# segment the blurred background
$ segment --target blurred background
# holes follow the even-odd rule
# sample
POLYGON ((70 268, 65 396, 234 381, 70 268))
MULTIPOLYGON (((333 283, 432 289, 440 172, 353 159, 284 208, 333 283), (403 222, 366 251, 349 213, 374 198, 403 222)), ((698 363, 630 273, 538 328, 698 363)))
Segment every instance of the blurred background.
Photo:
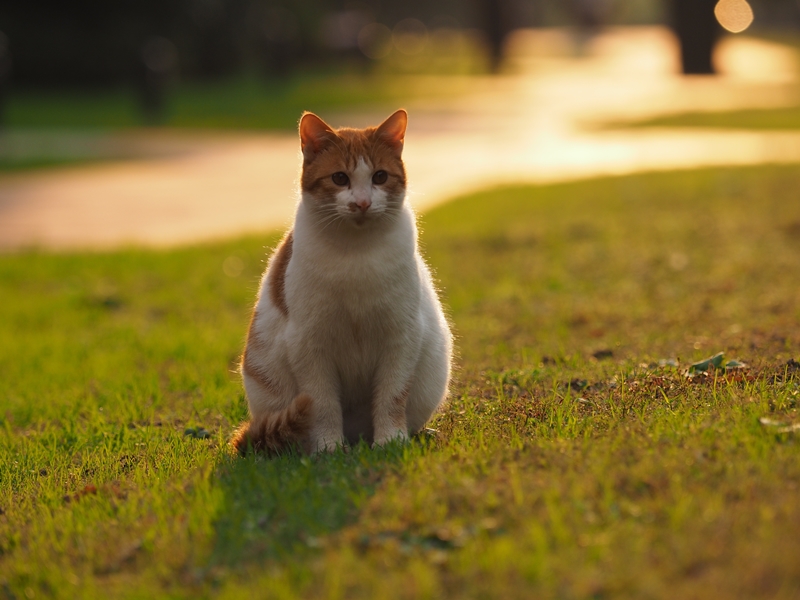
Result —
MULTIPOLYGON (((223 195, 262 201, 269 190, 282 201, 290 197, 297 166, 295 143, 276 143, 282 133, 291 137, 302 110, 316 111, 336 125, 367 125, 401 105, 411 107, 413 139, 432 142, 416 158, 419 187, 429 189, 429 202, 463 189, 434 180, 434 173, 447 166, 430 158, 453 152, 471 185, 534 173, 562 173, 564 167, 607 161, 606 171, 624 171, 620 137, 591 151, 598 138, 572 138, 573 145, 557 150, 564 137, 593 122, 646 118, 665 112, 770 106, 798 106, 797 53, 800 48, 800 0, 139 0, 7 1, 0 4, 0 175, 0 246, 48 242, 60 221, 80 208, 78 198, 98 198, 86 211, 110 210, 99 198, 117 201, 117 232, 108 214, 92 226, 131 241, 163 240, 173 234, 127 229, 136 215, 128 205, 165 204, 192 192, 190 182, 223 195), (207 159, 168 176, 157 170, 117 175, 117 183, 79 183, 63 179, 41 188, 46 168, 133 158, 155 160, 204 155, 207 159), (513 131, 551 144, 547 149, 525 148, 528 162, 520 162, 513 131), (241 139, 234 152, 230 136, 247 132, 273 135, 257 142, 261 155, 246 149, 241 139), (215 188, 202 178, 210 171, 228 170, 229 180, 215 188), (264 171, 282 171, 280 181, 263 176, 264 171), (144 180, 152 182, 151 188, 130 191, 144 180), (260 166, 244 172, 248 160, 260 166), (736 35, 748 43, 728 43, 736 35), (744 85, 748 77, 762 83, 744 85)), ((273 214, 254 213, 238 222, 275 225, 287 210, 273 214)), ((185 205, 154 213, 186 224, 185 205)), ((654 158, 639 168, 687 166, 654 158)), ((201 225, 175 239, 196 239, 201 225)), ((233 222, 215 233, 238 232, 233 222)), ((624 151, 642 157, 641 146, 624 151)), ((220 211, 209 199, 209 214, 220 211)), ((698 156, 712 151, 698 145, 698 156)), ((787 156, 800 151, 791 143, 787 156)), ((670 152, 688 156, 681 147, 670 152)))
MULTIPOLYGON (((505 43, 516 29, 572 26, 576 51, 603 26, 661 24, 670 26, 681 46, 683 73, 714 73, 713 48, 723 30, 715 13, 716 0, 388 0, 357 1, 309 0, 124 0, 116 2, 40 0, 36 2, 13 0, 0 4, 0 122, 6 126, 84 126, 123 127, 144 124, 263 127, 293 127, 306 98, 288 98, 303 81, 313 97, 314 90, 307 80, 332 75, 375 75, 422 73, 445 75, 503 72, 505 43), (265 104, 262 112, 249 104, 283 95, 286 105, 265 104)), ((728 0, 720 3, 727 28, 736 32, 748 27, 754 13, 758 18, 752 30, 763 33, 800 30, 800 0, 728 0)), ((328 89, 331 104, 374 100, 380 90, 356 90, 355 98, 341 97, 342 89, 328 89)))

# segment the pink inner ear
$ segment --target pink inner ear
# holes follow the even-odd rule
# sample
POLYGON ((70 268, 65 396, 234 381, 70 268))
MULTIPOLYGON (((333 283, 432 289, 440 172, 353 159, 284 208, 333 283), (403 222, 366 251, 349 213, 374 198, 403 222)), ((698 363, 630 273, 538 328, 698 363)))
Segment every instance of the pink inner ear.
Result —
POLYGON ((333 130, 321 119, 313 113, 307 112, 302 117, 300 121, 299 130, 301 141, 301 147, 304 151, 309 150, 313 152, 319 151, 323 142, 333 134, 333 130))
POLYGON ((400 109, 387 118, 378 128, 377 132, 392 145, 402 147, 408 120, 406 110, 400 109))

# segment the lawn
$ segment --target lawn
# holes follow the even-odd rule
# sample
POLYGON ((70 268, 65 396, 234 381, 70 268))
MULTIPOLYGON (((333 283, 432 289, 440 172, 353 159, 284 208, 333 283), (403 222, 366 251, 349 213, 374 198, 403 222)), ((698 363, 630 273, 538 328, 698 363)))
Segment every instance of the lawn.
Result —
MULTIPOLYGON (((326 114, 337 111, 369 108, 388 113, 400 106, 422 99, 448 98, 466 93, 471 83, 465 74, 451 73, 444 77, 431 74, 366 73, 361 72, 318 73, 309 72, 285 79, 276 80, 248 77, 216 82, 186 82, 176 85, 168 96, 163 119, 156 126, 174 129, 277 131, 295 131, 300 114, 305 110, 326 114)), ((136 151, 109 140, 109 132, 141 128, 146 125, 134 89, 127 87, 96 90, 90 89, 49 91, 32 89, 12 90, 8 97, 4 120, 5 132, 0 132, 0 172, 69 165, 101 160, 136 158, 136 151)))
POLYGON ((628 123, 615 123, 613 127, 673 127, 738 129, 761 130, 793 130, 800 129, 800 105, 790 107, 771 109, 754 109, 730 111, 708 112, 692 112, 669 115, 628 123))
MULTIPOLYGON (((30 89, 13 90, 10 96, 4 122, 8 129, 2 136, 0 147, 0 173, 64 166, 72 166, 91 162, 137 158, 137 151, 113 139, 114 131, 142 129, 146 124, 134 89, 125 86, 109 89, 44 90, 30 89)), ((170 91, 163 120, 158 126, 184 129, 199 128, 269 130, 293 130, 300 115, 309 105, 321 110, 358 102, 361 97, 361 104, 388 102, 397 94, 377 82, 371 87, 368 78, 299 77, 294 79, 271 82, 253 78, 241 78, 229 81, 205 83, 182 83, 170 91), (331 96, 325 97, 326 82, 331 96), (357 90, 351 94, 348 84, 357 90)))
POLYGON ((798 598, 800 584, 800 204, 793 200, 800 185, 798 167, 765 167, 635 175, 546 186, 507 187, 475 193, 421 216, 423 249, 435 271, 458 339, 458 366, 449 405, 431 424, 434 430, 406 445, 373 450, 362 446, 325 456, 233 457, 225 442, 246 411, 236 367, 261 269, 280 233, 165 251, 130 249, 107 253, 50 254, 32 251, 0 257, 0 598, 238 598, 244 596, 290 598, 798 598), (687 373, 692 363, 724 351, 721 367, 687 373), (747 367, 723 368, 731 360, 747 367))
MULTIPOLYGON (((271 130, 295 130, 300 113, 305 110, 325 113, 371 107, 389 110, 420 98, 429 99, 463 94, 475 85, 469 76, 487 73, 488 63, 481 41, 474 34, 442 29, 430 36, 409 55, 389 47, 387 55, 373 61, 332 55, 326 64, 298 66, 296 71, 283 77, 269 77, 250 72, 220 80, 198 81, 176 78, 167 89, 165 109, 158 126, 183 128, 271 130)), ((3 126, 11 130, 28 129, 126 129, 147 125, 140 103, 140 94, 131 83, 114 87, 64 89, 10 88, 3 116, 3 126)))
MULTIPOLYGON (((252 77, 243 77, 215 82, 186 82, 176 85, 168 96, 163 122, 159 124, 165 127, 267 130, 296 130, 298 116, 304 110, 323 112, 369 106, 388 106, 422 97, 433 97, 460 92, 466 88, 460 78, 451 77, 434 87, 424 76, 400 76, 372 75, 345 72, 336 74, 308 73, 277 80, 252 77)), ((122 87, 99 90, 67 90, 53 91, 22 89, 9 95, 5 125, 10 128, 119 129, 145 126, 134 89, 122 87)))

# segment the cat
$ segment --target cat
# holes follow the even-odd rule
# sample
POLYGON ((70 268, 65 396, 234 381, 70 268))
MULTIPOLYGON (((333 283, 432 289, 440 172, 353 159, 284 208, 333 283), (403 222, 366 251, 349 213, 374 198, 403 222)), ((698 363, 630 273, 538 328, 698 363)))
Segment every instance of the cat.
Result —
POLYGON ((302 153, 301 194, 293 224, 273 254, 262 279, 241 362, 241 371, 251 418, 236 430, 230 444, 242 455, 251 449, 271 454, 293 447, 307 453, 331 450, 363 440, 378 447, 420 431, 447 397, 451 369, 452 336, 429 271, 418 250, 416 218, 406 201, 406 176, 402 155, 408 115, 401 108, 376 127, 333 129, 313 113, 304 112, 298 126, 302 153))

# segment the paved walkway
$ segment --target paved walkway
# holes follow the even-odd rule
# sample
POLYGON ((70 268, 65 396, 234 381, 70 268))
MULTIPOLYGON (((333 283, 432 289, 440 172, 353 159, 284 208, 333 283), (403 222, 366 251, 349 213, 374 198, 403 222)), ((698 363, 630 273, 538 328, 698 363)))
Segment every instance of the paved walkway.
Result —
MULTIPOLYGON (((763 132, 696 130, 599 130, 592 124, 673 112, 780 106, 797 102, 797 70, 792 53, 781 46, 745 38, 726 38, 717 54, 723 75, 713 78, 676 76, 676 49, 670 34, 662 28, 612 29, 593 41, 584 58, 570 57, 569 37, 558 31, 519 32, 511 43, 513 75, 475 80, 474 93, 456 100, 407 106, 411 115, 405 153, 411 185, 411 203, 423 210, 465 191, 507 181, 548 182, 634 171, 775 162, 800 162, 800 132, 763 132)), ((152 158, 0 177, 0 249, 39 246, 48 248, 109 247, 125 244, 170 245, 286 226, 294 212, 299 154, 295 135, 157 133, 119 134, 118 143, 149 147, 152 158)), ((321 115, 335 125, 363 125, 380 120, 383 114, 321 115)))

